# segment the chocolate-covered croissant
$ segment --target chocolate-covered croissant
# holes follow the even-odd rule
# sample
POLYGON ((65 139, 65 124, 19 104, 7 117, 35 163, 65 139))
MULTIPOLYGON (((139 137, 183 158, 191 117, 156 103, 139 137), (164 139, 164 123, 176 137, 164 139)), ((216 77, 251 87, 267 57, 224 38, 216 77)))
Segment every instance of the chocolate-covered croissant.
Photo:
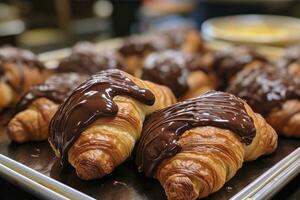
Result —
POLYGON ((150 54, 145 60, 143 67, 142 75, 142 79, 149 80, 156 83, 168 86, 173 92, 177 98, 184 99, 197 96, 209 90, 215 89, 216 85, 216 77, 212 71, 211 67, 204 57, 198 54, 191 54, 185 53, 175 50, 168 50, 150 54))
POLYGON ((199 32, 192 28, 182 27, 178 27, 165 30, 154 31, 147 34, 141 35, 135 35, 125 39, 124 44, 120 47, 119 52, 125 57, 126 63, 130 70, 136 76, 140 77, 144 59, 151 53, 161 51, 169 49, 179 50, 188 53, 195 53, 204 52, 205 49, 199 32))
POLYGON ((120 47, 119 51, 124 57, 126 61, 126 64, 129 68, 132 73, 136 76, 140 76, 144 59, 151 53, 157 51, 168 49, 172 47, 170 42, 167 36, 163 34, 158 34, 149 33, 151 34, 139 35, 135 35, 125 39, 124 44, 120 47))
POLYGON ((72 92, 72 93, 56 112, 50 124, 49 134, 49 141, 57 156, 60 157, 62 164, 68 161, 76 170, 77 175, 82 179, 88 180, 99 178, 113 171, 113 169, 127 159, 131 153, 136 142, 140 135, 145 116, 157 110, 175 103, 175 98, 170 90, 166 87, 155 84, 147 81, 143 81, 119 70, 105 70, 94 75, 72 92))
POLYGON ((300 77, 300 45, 296 45, 290 47, 285 50, 281 58, 278 59, 275 66, 279 68, 279 70, 287 71, 291 75, 300 77))
POLYGON ((163 34, 165 34, 168 38, 171 44, 171 49, 181 50, 182 51, 186 53, 198 53, 202 52, 202 54, 205 50, 205 47, 201 37, 200 32, 195 29, 191 27, 173 27, 175 28, 164 29, 160 31, 158 31, 158 33, 163 34))
POLYGON ((199 198, 205 197, 221 188, 225 182, 232 178, 241 167, 244 161, 254 160, 260 156, 273 152, 277 145, 277 137, 276 133, 259 114, 254 113, 251 109, 245 102, 231 94, 221 92, 211 91, 201 96, 181 102, 153 113, 147 119, 144 124, 141 138, 138 144, 136 154, 136 159, 139 171, 144 171, 148 177, 154 177, 158 179, 162 185, 169 200, 193 200, 199 198))
POLYGON ((213 67, 217 75, 219 80, 218 83, 218 88, 222 90, 224 90, 227 86, 234 75, 238 72, 245 68, 245 66, 249 65, 256 62, 267 62, 267 60, 262 56, 256 53, 251 49, 247 47, 243 46, 234 46, 229 48, 215 53, 215 55, 213 61, 213 67))
POLYGON ((288 72, 276 69, 274 66, 266 66, 266 64, 256 64, 243 70, 237 74, 228 87, 227 91, 234 94, 247 101, 254 111, 262 114, 278 133, 287 136, 291 136, 300 137, 299 128, 300 130, 300 78, 290 75, 288 72))
POLYGON ((82 82, 87 79, 87 76, 74 73, 62 73, 54 75, 48 79, 45 83, 32 87, 20 100, 17 104, 16 109, 16 113, 10 121, 8 125, 8 129, 7 131, 11 139, 16 142, 21 143, 29 141, 40 141, 48 139, 48 129, 50 121, 57 110, 59 105, 63 102, 66 97, 82 82))
POLYGON ((100 71, 108 69, 119 69, 124 71, 128 71, 126 66, 125 61, 121 55, 117 52, 109 49, 100 49, 95 45, 91 43, 87 42, 79 42, 73 47, 70 55, 62 60, 59 65, 56 71, 60 73, 63 72, 74 72, 91 75, 100 71))
POLYGON ((49 74, 49 71, 45 70, 43 64, 37 60, 36 56, 31 52, 27 50, 20 49, 9 46, 0 47, 0 92, 1 96, 0 101, 0 110, 4 108, 12 105, 16 103, 23 94, 32 86, 43 82, 49 74))

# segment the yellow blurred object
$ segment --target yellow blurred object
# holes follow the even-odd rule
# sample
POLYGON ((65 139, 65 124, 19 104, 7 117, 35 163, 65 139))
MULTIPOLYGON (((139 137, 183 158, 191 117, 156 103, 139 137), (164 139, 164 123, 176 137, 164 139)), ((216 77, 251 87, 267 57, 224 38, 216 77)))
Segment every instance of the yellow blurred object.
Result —
POLYGON ((282 16, 262 15, 239 15, 235 16, 220 17, 208 20, 202 24, 202 32, 205 39, 210 40, 218 40, 236 43, 249 44, 269 45, 276 46, 284 46, 292 44, 296 42, 300 42, 300 19, 289 17, 282 16))
POLYGON ((224 34, 239 34, 240 37, 267 37, 271 35, 273 35, 273 37, 286 37, 290 35, 290 33, 289 33, 291 30, 284 29, 280 26, 272 24, 269 24, 257 22, 259 23, 255 24, 249 26, 249 24, 242 24, 239 26, 234 25, 230 24, 224 24, 220 25, 219 29, 223 29, 224 34))

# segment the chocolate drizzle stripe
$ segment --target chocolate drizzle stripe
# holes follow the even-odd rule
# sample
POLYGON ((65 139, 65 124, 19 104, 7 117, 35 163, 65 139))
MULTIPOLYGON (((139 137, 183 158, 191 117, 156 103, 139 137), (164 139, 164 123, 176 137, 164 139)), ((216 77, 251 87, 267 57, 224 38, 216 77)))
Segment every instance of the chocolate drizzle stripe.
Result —
POLYGON ((280 108, 282 103, 290 99, 300 99, 300 80, 298 77, 290 75, 286 72, 278 70, 268 65, 260 65, 255 68, 251 68, 241 71, 231 83, 227 90, 229 92, 234 94, 247 101, 248 104, 252 107, 254 111, 266 116, 275 108, 280 108))
POLYGON ((62 105, 61 105, 51 121, 49 129, 50 137, 49 135, 49 140, 54 147, 59 151, 62 165, 66 160, 68 150, 80 135, 82 131, 90 125, 96 120, 103 117, 112 117, 116 115, 118 111, 118 106, 113 100, 114 97, 118 95, 125 95, 133 98, 147 105, 154 105, 155 97, 150 90, 141 88, 126 76, 126 73, 118 70, 106 70, 96 74, 75 89, 62 105))
POLYGON ((63 102, 69 95, 72 91, 74 89, 87 79, 87 76, 78 74, 76 73, 60 73, 62 74, 57 74, 51 77, 44 83, 33 87, 21 98, 16 107, 16 112, 19 112, 27 108, 30 103, 39 98, 44 97, 59 104, 63 102))
POLYGON ((256 134, 255 126, 251 117, 247 113, 244 106, 244 102, 240 99, 228 93, 212 91, 196 98, 181 102, 169 107, 153 113, 145 121, 141 138, 137 148, 137 159, 136 161, 140 171, 144 171, 147 176, 153 176, 157 166, 161 161, 178 153, 182 149, 178 141, 181 135, 186 131, 195 127, 208 126, 212 126, 230 130, 240 136, 242 142, 248 145, 251 143, 256 134))
POLYGON ((248 48, 243 46, 236 46, 223 51, 217 52, 214 59, 213 66, 220 80, 219 88, 223 90, 229 84, 230 80, 234 75, 240 71, 247 65, 255 61, 265 62, 264 63, 268 62, 267 59, 248 48))
POLYGON ((111 50, 99 50, 96 46, 91 43, 87 42, 80 42, 73 47, 71 55, 67 57, 60 62, 59 66, 56 71, 59 72, 74 72, 91 75, 100 71, 110 69, 119 69, 125 71, 127 70, 123 57, 116 52, 111 50))
POLYGON ((153 34, 152 32, 152 34, 140 35, 135 35, 130 37, 126 39, 123 45, 119 50, 120 54, 121 54, 126 57, 134 55, 140 56, 144 56, 146 54, 145 53, 157 51, 161 51, 166 49, 170 49, 172 44, 171 43, 168 38, 165 34, 157 33, 153 34))

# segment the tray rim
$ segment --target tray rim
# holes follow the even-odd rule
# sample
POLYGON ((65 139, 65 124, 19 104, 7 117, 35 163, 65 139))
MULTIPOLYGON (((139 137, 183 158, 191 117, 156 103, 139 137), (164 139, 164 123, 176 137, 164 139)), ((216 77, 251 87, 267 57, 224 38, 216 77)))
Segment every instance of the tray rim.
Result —
MULTIPOLYGON (((34 192, 35 195, 41 196, 47 199, 56 199, 60 200, 71 199, 86 199, 95 200, 92 197, 43 174, 24 165, 4 155, 0 154, 0 176, 11 182, 15 181, 16 182, 29 191, 34 192)), ((242 200, 253 199, 262 200, 269 199, 273 196, 290 181, 300 173, 300 146, 278 162, 272 167, 262 174, 236 194, 229 199, 232 200, 242 200)))

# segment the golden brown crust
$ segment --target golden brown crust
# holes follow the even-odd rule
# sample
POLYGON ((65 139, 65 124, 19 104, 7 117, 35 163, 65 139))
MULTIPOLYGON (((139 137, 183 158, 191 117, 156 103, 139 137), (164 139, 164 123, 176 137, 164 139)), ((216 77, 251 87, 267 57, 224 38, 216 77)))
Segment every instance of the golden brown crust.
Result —
POLYGON ((128 69, 128 72, 136 77, 141 77, 142 73, 142 69, 144 61, 145 58, 151 53, 153 52, 149 51, 146 51, 142 54, 144 55, 134 55, 126 56, 125 58, 125 62, 128 69))
POLYGON ((268 115, 266 119, 275 130, 280 134, 284 136, 291 137, 300 137, 300 131, 299 133, 300 127, 300 101, 298 100, 290 100, 285 102, 284 102, 281 108, 279 109, 275 109, 268 115))
POLYGON ((29 141, 42 141, 48 139, 48 127, 51 120, 58 108, 58 105, 51 101, 45 98, 39 98, 31 103, 31 105, 25 110, 15 115, 9 123, 7 132, 11 139, 18 143, 21 143, 29 141))
POLYGON ((185 96, 180 97, 180 100, 183 100, 198 96, 208 91, 213 90, 215 89, 217 84, 216 81, 216 76, 213 74, 208 74, 204 72, 200 71, 194 71, 189 74, 188 80, 188 84, 189 88, 187 92, 183 95, 185 96))
POLYGON ((182 147, 181 152, 160 164, 157 174, 157 177, 165 189, 168 199, 176 200, 183 199, 196 199, 199 197, 205 197, 221 188, 225 181, 231 178, 242 165, 244 152, 243 146, 237 137, 228 130, 225 130, 213 127, 198 127, 185 132, 181 137, 179 141, 182 147))
POLYGON ((192 29, 187 32, 185 40, 181 47, 181 49, 183 52, 190 53, 198 53, 204 51, 204 47, 203 42, 198 31, 192 29))
POLYGON ((5 107, 7 107, 12 101, 13 103, 14 96, 14 92, 10 86, 4 82, 0 82, 0 92, 1 96, 0 101, 0 110, 5 107))
POLYGON ((150 82, 140 80, 129 75, 127 76, 139 86, 150 90, 155 96, 156 100, 154 106, 147 106, 129 97, 121 96, 114 97, 114 100, 119 107, 119 111, 115 117, 103 118, 97 120, 85 130, 81 134, 81 135, 67 153, 70 164, 76 169, 77 174, 81 179, 88 180, 99 178, 113 171, 114 168, 123 162, 129 157, 138 138, 140 137, 142 126, 145 116, 157 110, 175 103, 175 97, 167 87, 157 85, 150 82))
POLYGON ((256 113, 253 112, 249 105, 246 104, 245 108, 250 117, 253 119, 256 129, 256 135, 253 140, 251 144, 247 146, 244 146, 245 150, 244 160, 246 161, 250 161, 254 160, 263 155, 267 155, 273 152, 277 147, 277 139, 278 137, 276 132, 275 131, 260 114, 256 113))
POLYGON ((232 178, 245 161, 253 160, 262 155, 268 154, 274 151, 277 145, 277 136, 275 132, 260 115, 254 113, 249 106, 246 106, 247 113, 253 118, 256 129, 256 135, 252 143, 247 146, 241 142, 238 136, 229 130, 222 129, 208 126, 204 127, 198 127, 187 131, 180 137, 179 142, 182 148, 181 152, 174 156, 165 160, 159 165, 156 176, 161 183, 165 190, 169 200, 190 200, 205 197, 221 188, 225 182, 232 178))
POLYGON ((45 81, 47 77, 51 76, 50 75, 50 72, 46 70, 41 72, 38 68, 29 67, 25 65, 21 67, 23 68, 23 74, 21 74, 21 73, 17 66, 13 63, 4 63, 3 66, 5 73, 6 79, 12 84, 10 85, 5 82, 4 81, 0 82, 0 92, 3 97, 4 98, 0 98, 0 109, 4 107, 6 107, 17 102, 23 94, 29 90, 31 86, 39 84, 45 81), (14 88, 19 88, 19 87, 23 88, 19 91, 18 91, 14 88))
POLYGON ((300 77, 300 67, 299 63, 293 63, 291 64, 287 67, 288 73, 292 74, 291 75, 300 77))
POLYGON ((133 56, 127 56, 125 59, 126 66, 128 67, 129 72, 135 76, 139 77, 141 73, 141 67, 143 62, 143 58, 140 58, 142 57, 135 55, 131 55, 133 56))

